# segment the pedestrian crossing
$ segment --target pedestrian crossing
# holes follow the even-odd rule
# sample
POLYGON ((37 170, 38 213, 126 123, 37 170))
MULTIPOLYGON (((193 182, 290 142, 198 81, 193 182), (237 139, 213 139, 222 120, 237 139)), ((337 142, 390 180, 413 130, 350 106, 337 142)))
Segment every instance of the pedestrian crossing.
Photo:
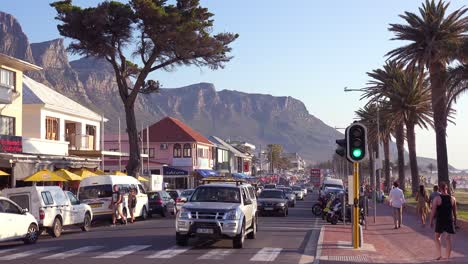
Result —
POLYGON ((275 262, 283 251, 283 248, 274 248, 268 247, 256 249, 237 249, 217 248, 204 250, 196 249, 189 247, 183 247, 175 246, 167 249, 157 250, 151 249, 152 245, 129 245, 124 247, 111 249, 104 246, 85 246, 72 249, 67 249, 59 247, 47 247, 27 249, 20 247, 14 248, 0 249, 0 262, 6 260, 13 260, 30 258, 44 260, 60 260, 69 259, 76 257, 98 259, 117 259, 137 254, 146 259, 171 259, 185 255, 202 262, 211 260, 217 262, 228 259, 232 257, 239 257, 235 254, 240 254, 245 255, 249 261, 256 262, 275 262))

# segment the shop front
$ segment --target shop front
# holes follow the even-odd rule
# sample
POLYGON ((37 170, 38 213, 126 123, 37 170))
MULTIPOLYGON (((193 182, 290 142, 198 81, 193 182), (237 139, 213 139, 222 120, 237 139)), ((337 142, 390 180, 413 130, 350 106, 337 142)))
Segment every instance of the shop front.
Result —
POLYGON ((194 186, 194 181, 192 175, 186 170, 178 168, 176 168, 168 166, 164 166, 163 169, 163 180, 167 187, 167 189, 184 189, 193 188, 194 186))

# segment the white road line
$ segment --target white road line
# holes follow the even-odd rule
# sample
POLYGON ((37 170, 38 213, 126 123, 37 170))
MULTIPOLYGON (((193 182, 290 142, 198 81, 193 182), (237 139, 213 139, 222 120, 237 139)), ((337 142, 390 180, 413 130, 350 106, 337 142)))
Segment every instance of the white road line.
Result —
POLYGON ((16 248, 8 248, 10 249, 6 249, 0 250, 0 254, 2 254, 16 250, 16 248))
POLYGON ((94 258, 103 259, 101 258, 105 259, 109 258, 110 259, 115 259, 120 258, 127 255, 131 254, 135 252, 140 251, 146 248, 151 247, 151 245, 132 245, 113 251, 94 257, 94 258))
POLYGON ((273 262, 278 256, 281 253, 282 249, 283 248, 275 248, 265 247, 255 254, 250 260, 250 261, 267 262, 273 262))
POLYGON ((166 250, 159 251, 156 253, 152 255, 146 257, 146 258, 151 259, 168 259, 172 258, 189 250, 191 248, 174 246, 175 247, 170 248, 166 250))
POLYGON ((317 247, 315 259, 314 264, 319 264, 321 256, 322 247, 323 243, 324 229, 326 227, 322 226, 319 237, 317 247))
POLYGON ((320 229, 321 228, 317 228, 318 221, 318 218, 315 218, 314 225, 316 228, 314 228, 305 247, 304 252, 301 257, 299 263, 300 264, 310 264, 314 263, 315 257, 313 256, 314 248, 314 241, 316 230, 320 229))
POLYGON ((13 260, 30 256, 36 254, 47 252, 57 249, 59 248, 57 247, 47 247, 45 248, 34 249, 32 250, 26 251, 10 255, 8 255, 0 257, 0 260, 13 260))
POLYGON ((61 253, 59 253, 41 258, 42 259, 64 259, 78 255, 82 253, 83 253, 96 250, 103 248, 103 246, 87 246, 83 247, 68 251, 61 253))
POLYGON ((203 255, 198 258, 200 260, 221 260, 233 253, 233 250, 231 249, 214 249, 210 251, 203 255))

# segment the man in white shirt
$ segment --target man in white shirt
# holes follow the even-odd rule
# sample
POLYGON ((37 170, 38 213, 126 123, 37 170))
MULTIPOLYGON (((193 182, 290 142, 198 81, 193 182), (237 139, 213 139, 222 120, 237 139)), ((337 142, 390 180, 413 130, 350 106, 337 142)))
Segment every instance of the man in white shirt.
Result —
POLYGON ((395 226, 395 230, 396 229, 401 227, 402 219, 402 208, 405 202, 405 199, 403 191, 399 188, 399 186, 398 182, 394 182, 393 186, 395 187, 390 191, 389 198, 389 203, 390 205, 393 209, 393 217, 395 226))

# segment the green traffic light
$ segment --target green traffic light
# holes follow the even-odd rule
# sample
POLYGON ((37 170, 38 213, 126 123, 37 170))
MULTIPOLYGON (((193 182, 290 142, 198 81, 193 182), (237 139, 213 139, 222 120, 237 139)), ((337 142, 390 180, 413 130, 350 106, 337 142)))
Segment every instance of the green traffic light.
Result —
POLYGON ((362 150, 360 149, 354 149, 352 152, 353 157, 356 158, 360 158, 362 155, 362 150))

